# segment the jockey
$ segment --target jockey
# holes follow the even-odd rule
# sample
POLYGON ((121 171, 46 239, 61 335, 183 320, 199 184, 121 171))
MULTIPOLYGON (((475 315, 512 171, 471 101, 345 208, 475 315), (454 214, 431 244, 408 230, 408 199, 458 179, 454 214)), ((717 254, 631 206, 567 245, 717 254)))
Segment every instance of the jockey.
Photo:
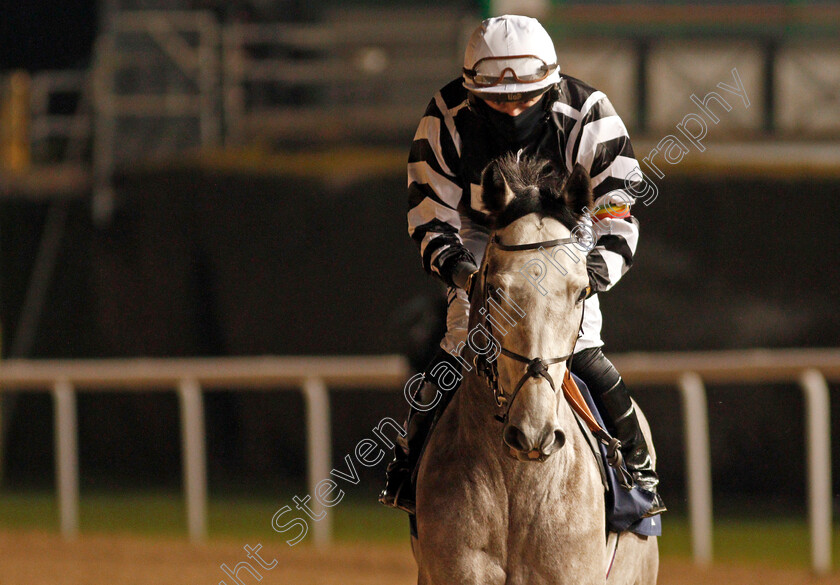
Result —
POLYGON ((481 203, 480 175, 490 161, 510 151, 542 156, 570 172, 580 162, 589 172, 596 205, 590 217, 597 240, 586 258, 592 296, 586 298, 582 334, 575 347, 570 369, 589 387, 610 432, 621 441, 623 458, 638 487, 657 495, 648 516, 665 510, 657 491, 658 479, 627 387, 616 369, 603 353, 600 335, 602 320, 597 294, 611 289, 631 266, 639 235, 637 220, 629 214, 633 196, 626 191, 625 177, 638 167, 626 128, 606 96, 576 78, 561 75, 552 39, 538 21, 528 17, 508 15, 485 20, 472 34, 465 51, 463 75, 442 88, 431 100, 415 134, 408 162, 409 201, 408 232, 418 245, 425 270, 441 279, 448 287, 447 333, 414 398, 414 404, 429 405, 424 411, 412 407, 406 422, 406 438, 395 449, 395 460, 388 466, 386 485, 378 501, 413 514, 415 493, 412 475, 433 422, 454 392, 438 392, 438 384, 430 372, 444 359, 460 372, 460 364, 454 357, 467 336, 469 301, 467 294, 489 238, 487 214, 481 203), (623 194, 625 204, 615 212, 615 194, 623 194))

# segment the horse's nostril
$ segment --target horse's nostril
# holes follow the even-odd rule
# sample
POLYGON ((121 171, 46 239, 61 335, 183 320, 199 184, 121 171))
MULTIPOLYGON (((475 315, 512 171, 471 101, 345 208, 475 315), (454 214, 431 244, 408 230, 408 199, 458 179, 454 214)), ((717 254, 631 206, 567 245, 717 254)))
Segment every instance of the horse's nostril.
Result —
POLYGON ((510 447, 518 451, 525 452, 530 451, 531 447, 528 443, 527 439, 523 431, 514 425, 508 425, 505 429, 503 434, 504 442, 510 447))
POLYGON ((547 430, 543 438, 540 448, 544 455, 550 455, 560 450, 565 443, 566 438, 564 432, 559 429, 554 430, 547 430))

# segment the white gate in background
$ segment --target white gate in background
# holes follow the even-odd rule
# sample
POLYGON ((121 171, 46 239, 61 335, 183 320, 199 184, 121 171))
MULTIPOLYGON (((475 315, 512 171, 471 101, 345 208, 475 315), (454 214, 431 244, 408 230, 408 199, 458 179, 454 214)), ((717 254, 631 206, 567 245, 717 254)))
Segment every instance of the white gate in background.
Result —
MULTIPOLYGON (((61 531, 68 538, 78 533, 78 467, 76 391, 177 390, 180 399, 184 480, 189 537, 196 542, 205 538, 207 527, 207 491, 205 441, 202 390, 216 388, 241 389, 296 389, 302 392, 306 403, 309 493, 320 480, 329 476, 332 456, 328 389, 359 388, 393 391, 402 386, 410 373, 406 361, 398 356, 373 357, 283 357, 40 361, 10 360, 0 363, 0 391, 43 391, 51 387, 54 399, 56 471, 61 531)), ((840 382, 840 349, 817 350, 757 350, 690 353, 632 354, 610 356, 629 383, 677 387, 682 392, 688 498, 694 560, 703 565, 712 561, 712 497, 707 408, 704 383, 796 383, 802 388, 805 400, 808 498, 813 570, 821 575, 831 570, 832 518, 829 381, 840 382)), ((330 514, 312 527, 315 542, 322 545, 331 539, 330 514)))

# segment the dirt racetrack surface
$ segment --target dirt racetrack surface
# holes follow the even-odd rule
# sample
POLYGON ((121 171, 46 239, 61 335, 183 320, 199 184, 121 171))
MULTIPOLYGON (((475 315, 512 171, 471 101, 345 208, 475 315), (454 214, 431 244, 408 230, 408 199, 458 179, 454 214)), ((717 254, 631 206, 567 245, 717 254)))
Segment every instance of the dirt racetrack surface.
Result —
MULTIPOLYGON (((0 585, 138 585, 143 584, 170 585, 235 583, 219 566, 224 563, 231 568, 248 559, 242 547, 247 544, 256 547, 257 542, 236 542, 193 545, 181 540, 147 539, 129 536, 86 535, 67 543, 57 535, 37 532, 0 532, 0 585)), ((303 545, 291 548, 282 543, 272 543, 256 553, 270 566, 276 560, 272 569, 260 568, 255 560, 251 561, 265 585, 415 585, 414 563, 407 546, 346 545, 320 550, 303 545)), ((805 570, 781 570, 758 566, 736 565, 717 565, 707 571, 694 568, 689 561, 667 559, 661 564, 660 585, 805 585, 840 585, 840 575, 836 572, 828 577, 814 578, 805 570)), ((244 583, 258 583, 257 579, 241 569, 239 577, 244 583)))

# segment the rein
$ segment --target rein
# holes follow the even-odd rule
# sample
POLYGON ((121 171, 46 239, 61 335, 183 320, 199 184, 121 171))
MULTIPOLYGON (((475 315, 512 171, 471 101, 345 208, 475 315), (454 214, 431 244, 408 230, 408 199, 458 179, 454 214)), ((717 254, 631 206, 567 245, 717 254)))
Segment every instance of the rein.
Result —
MULTIPOLYGON (((600 426, 585 401, 577 385, 571 377, 571 363, 574 353, 574 343, 571 352, 564 356, 546 359, 538 356, 530 358, 504 348, 499 341, 500 354, 525 364, 525 371, 509 397, 499 385, 497 359, 489 362, 483 354, 475 356, 474 363, 477 373, 487 381, 489 387, 493 392, 496 403, 499 408, 506 406, 504 414, 493 417, 503 424, 507 422, 512 405, 523 385, 531 378, 545 377, 553 392, 557 393, 557 389, 549 371, 549 366, 566 362, 567 368, 561 385, 566 399, 570 406, 581 418, 596 438, 606 446, 608 464, 619 471, 622 487, 629 490, 632 486, 632 478, 623 465, 623 458, 620 448, 622 443, 600 426)), ((506 245, 501 243, 498 234, 494 234, 488 246, 496 246, 500 251, 515 252, 532 250, 577 242, 576 238, 565 238, 515 245, 506 245)), ((483 276, 484 299, 489 298, 490 288, 487 282, 487 267, 483 276)), ((492 336, 493 330, 491 322, 485 313, 482 318, 484 326, 492 336)), ((582 308, 578 331, 581 331, 585 312, 582 308)))

